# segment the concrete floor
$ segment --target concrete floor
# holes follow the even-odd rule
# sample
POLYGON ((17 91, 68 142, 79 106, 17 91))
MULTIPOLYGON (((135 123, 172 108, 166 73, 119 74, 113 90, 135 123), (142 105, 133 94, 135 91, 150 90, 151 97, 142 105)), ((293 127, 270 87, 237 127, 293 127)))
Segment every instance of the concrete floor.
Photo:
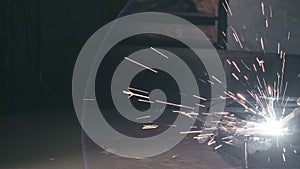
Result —
POLYGON ((49 110, 47 111, 35 111, 6 116, 0 118, 0 131, 1 135, 0 144, 0 169, 72 169, 93 168, 113 169, 132 168, 146 169, 150 168, 157 169, 172 168, 215 169, 228 169, 239 168, 238 164, 222 156, 211 148, 204 144, 200 144, 194 140, 191 136, 186 137, 178 146, 165 153, 154 157, 143 159, 130 159, 117 156, 106 152, 97 146, 90 140, 86 138, 85 150, 86 164, 83 158, 81 129, 73 111, 59 110, 49 110))
POLYGON ((83 163, 81 147, 81 130, 74 113, 69 111, 34 111, 30 112, 26 112, 8 116, 1 117, 0 128, 1 137, 0 142, 0 169, 23 169, 44 168, 48 169, 55 168, 68 168, 79 169, 84 167, 83 163))

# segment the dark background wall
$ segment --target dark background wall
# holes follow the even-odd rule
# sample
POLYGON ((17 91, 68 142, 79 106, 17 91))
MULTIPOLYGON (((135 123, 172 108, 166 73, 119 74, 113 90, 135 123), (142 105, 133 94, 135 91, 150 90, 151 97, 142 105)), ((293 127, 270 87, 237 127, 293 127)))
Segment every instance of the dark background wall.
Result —
POLYGON ((72 102, 71 84, 73 68, 78 54, 86 40, 97 30, 120 15, 126 14, 133 7, 129 4, 137 3, 141 4, 134 7, 144 9, 147 11, 172 11, 191 10, 185 6, 192 6, 195 13, 196 9, 192 0, 186 0, 91 0, 87 1, 77 0, 0 0, 0 38, 1 48, 0 73, 1 80, 0 87, 1 91, 0 100, 0 115, 4 115, 28 110, 46 108, 56 109, 67 108, 69 109, 73 107, 72 102))
POLYGON ((0 62, 1 74, 1 86, 0 114, 7 114, 13 112, 19 112, 30 109, 47 108, 72 108, 71 89, 71 82, 73 67, 80 49, 84 43, 95 31, 108 22, 116 18, 123 6, 126 4, 127 0, 91 0, 87 1, 77 0, 50 0, 2 0, 0 3, 0 32, 1 58, 0 62))
MULTIPOLYGON (((128 1, 129 0, 91 0, 87 1, 77 0, 0 0, 0 7, 0 90, 0 115, 7 114, 11 112, 20 112, 31 109, 46 108, 72 108, 71 86, 71 82, 73 67, 79 52, 85 41, 97 30, 106 23, 115 19, 128 1)), ((282 48, 289 54, 300 54, 299 42, 300 32, 298 28, 299 22, 299 14, 298 9, 300 1, 288 0, 284 1, 276 0, 264 0, 266 16, 261 14, 261 0, 230 0, 229 2, 233 15, 228 17, 228 25, 233 27, 237 31, 239 36, 243 39, 243 45, 251 51, 257 51, 261 52, 260 37, 264 37, 266 52, 277 53, 277 43, 280 42, 282 48), (269 16, 269 28, 265 28, 265 19, 269 16), (273 17, 270 18, 269 6, 272 6, 273 17), (288 32, 291 32, 291 38, 287 39, 288 32)), ((228 28, 228 50, 242 50, 235 41, 232 35, 232 29, 228 28)), ((175 1, 165 0, 160 0, 167 8, 169 4, 174 6, 175 1)), ((136 0, 138 1, 152 4, 159 1, 153 0, 136 0)), ((188 0, 177 0, 176 3, 190 1, 188 0)))

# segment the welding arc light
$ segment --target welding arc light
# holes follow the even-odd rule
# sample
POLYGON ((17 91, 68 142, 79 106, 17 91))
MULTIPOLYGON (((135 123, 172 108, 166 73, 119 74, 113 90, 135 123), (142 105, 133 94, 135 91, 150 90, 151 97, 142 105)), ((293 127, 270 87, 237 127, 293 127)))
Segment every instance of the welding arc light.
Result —
POLYGON ((255 127, 258 127, 258 130, 264 135, 275 136, 279 136, 284 134, 287 130, 287 128, 282 125, 281 121, 276 120, 272 119, 271 119, 259 124, 255 127))

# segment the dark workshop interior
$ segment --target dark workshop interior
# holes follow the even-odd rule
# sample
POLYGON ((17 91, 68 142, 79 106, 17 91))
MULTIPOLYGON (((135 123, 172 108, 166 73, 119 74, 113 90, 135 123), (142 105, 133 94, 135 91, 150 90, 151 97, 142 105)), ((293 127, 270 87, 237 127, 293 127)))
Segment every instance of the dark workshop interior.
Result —
MULTIPOLYGON (((300 28, 300 1, 286 0, 164 0, 92 0, 88 1, 74 0, 0 0, 0 75, 1 79, 0 88, 0 169, 121 169, 125 168, 152 169, 164 169, 168 168, 181 169, 237 169, 248 168, 263 169, 300 168, 300 28), (195 121, 187 134, 176 146, 155 156, 142 158, 129 158, 118 155, 113 148, 97 144, 84 130, 74 107, 74 96, 76 85, 73 80, 75 67, 79 54, 90 37, 105 25, 115 20, 142 12, 157 12, 166 13, 186 20, 203 32, 209 41, 209 45, 194 44, 198 50, 215 50, 223 67, 226 85, 207 73, 207 68, 194 51, 182 41, 160 34, 147 33, 135 35, 120 41, 107 52, 96 73, 95 88, 96 105, 100 108, 105 120, 117 131, 131 138, 147 138, 162 134, 170 128, 176 127, 175 120, 182 115, 195 121), (118 111, 113 100, 111 83, 114 73, 118 66, 134 53, 148 48, 164 57, 164 51, 170 51, 187 64, 194 76, 199 92, 196 96, 185 94, 173 76, 162 69, 158 75, 152 72, 159 69, 146 68, 135 76, 129 83, 137 89, 129 89, 122 94, 137 111, 148 111, 152 105, 161 104, 158 100, 151 100, 152 93, 157 89, 165 92, 164 96, 170 104, 163 102, 166 106, 159 118, 153 120, 150 113, 135 119, 144 119, 143 123, 131 121, 118 111), (195 112, 181 112, 182 108, 190 108, 170 103, 179 103, 186 97, 197 98, 195 112), (220 115, 213 130, 205 128, 206 120, 218 113, 220 115), (210 114, 216 99, 225 104, 225 111, 210 114), (211 90, 214 86, 220 86, 225 91, 217 98, 212 98, 211 90), (269 121, 281 123, 277 125, 267 126, 269 121)), ((184 29, 170 22, 158 20, 152 27, 163 25, 163 28, 176 29, 176 36, 185 36, 189 30, 184 29)), ((106 33, 109 38, 113 28, 106 33)), ((82 100, 82 104, 87 104, 88 100, 82 100)), ((132 62, 131 66, 141 66, 132 62)), ((86 71, 92 68, 87 66, 86 71)), ((186 76, 179 73, 178 76, 186 76)))

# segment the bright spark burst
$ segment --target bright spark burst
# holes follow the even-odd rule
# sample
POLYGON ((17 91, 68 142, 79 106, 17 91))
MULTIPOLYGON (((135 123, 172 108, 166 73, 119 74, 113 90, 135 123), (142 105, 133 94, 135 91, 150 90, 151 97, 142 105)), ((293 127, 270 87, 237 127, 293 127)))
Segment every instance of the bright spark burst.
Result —
MULTIPOLYGON (((285 53, 282 48, 280 42, 277 43, 277 52, 281 61, 281 70, 277 74, 277 78, 269 85, 265 78, 258 75, 266 72, 265 61, 256 57, 256 63, 248 64, 243 60, 237 61, 225 59, 229 66, 233 67, 235 71, 231 73, 232 77, 237 81, 245 86, 247 90, 235 93, 227 90, 225 93, 226 97, 219 97, 224 100, 228 98, 241 105, 244 110, 244 112, 250 114, 251 118, 243 119, 236 117, 234 113, 225 112, 203 113, 200 115, 209 116, 222 115, 222 119, 219 121, 211 121, 211 123, 216 123, 218 127, 202 128, 202 130, 186 131, 179 132, 182 134, 199 134, 193 138, 199 140, 210 138, 207 144, 210 146, 213 145, 215 150, 219 149, 225 144, 233 145, 233 137, 237 135, 246 137, 253 136, 263 137, 282 136, 288 133, 287 126, 288 122, 295 117, 294 113, 286 114, 286 107, 290 97, 285 97, 288 84, 289 83, 284 81, 286 60, 285 53), (215 141, 217 135, 214 131, 224 131, 230 135, 222 138, 221 137, 222 143, 220 144, 215 141), (250 73, 255 75, 251 77, 250 73)), ((200 104, 199 101, 204 102, 214 99, 201 97, 201 96, 194 95, 190 96, 198 100, 192 106, 188 105, 183 105, 166 101, 156 100, 150 101, 149 92, 129 87, 127 91, 122 92, 130 97, 138 97, 138 101, 151 104, 161 104, 188 109, 191 111, 184 111, 172 110, 174 112, 192 119, 198 119, 199 112, 193 112, 196 106, 202 108, 206 108, 205 104, 200 104)), ((269 17, 265 10, 268 8, 264 2, 261 2, 261 9, 262 13, 265 17, 265 27, 269 29, 269 18, 273 17, 272 5, 269 6, 269 17)), ((243 40, 242 34, 240 39, 238 32, 231 26, 232 34, 237 44, 243 49, 248 50, 242 43, 243 40)), ((208 80, 198 79, 204 83, 212 85, 222 85, 222 82, 214 76, 210 76, 213 78, 208 80)), ((143 64, 129 58, 125 56, 125 59, 135 64, 155 73, 159 73, 157 71, 143 64)), ((262 50, 266 55, 265 44, 266 37, 258 37, 257 40, 261 47, 262 50)), ((226 0, 222 4, 228 16, 233 14, 228 3, 226 0)), ((158 128, 159 126, 155 124, 153 125, 143 125, 142 129, 146 130, 158 128)), ((170 58, 157 49, 150 47, 150 49, 166 59, 170 58)), ((285 148, 283 148, 282 158, 284 162, 286 161, 285 152, 285 148)), ((148 115, 136 119, 141 119, 149 118, 152 116, 148 115)), ((291 32, 288 32, 287 37, 288 41, 291 37, 291 32)), ((227 36, 225 32, 222 32, 223 36, 227 36)), ((184 94, 179 93, 186 97, 191 97, 184 94)), ((297 77, 300 78, 300 72, 297 77)), ((295 149, 293 153, 297 153, 295 149)), ((267 160, 271 160, 269 156, 267 160)))

